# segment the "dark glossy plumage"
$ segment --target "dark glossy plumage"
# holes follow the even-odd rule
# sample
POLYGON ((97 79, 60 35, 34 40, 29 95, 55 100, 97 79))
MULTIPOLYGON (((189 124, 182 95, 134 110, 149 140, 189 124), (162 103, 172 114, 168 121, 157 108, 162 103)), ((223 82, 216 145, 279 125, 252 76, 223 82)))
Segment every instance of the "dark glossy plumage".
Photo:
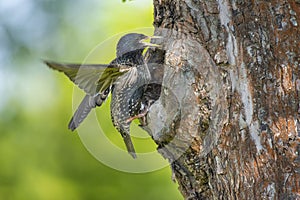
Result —
POLYGON ((76 84, 87 93, 69 123, 68 129, 75 130, 87 116, 91 110, 97 106, 101 106, 106 99, 110 92, 112 92, 111 111, 112 120, 114 125, 121 134, 126 145, 127 150, 134 158, 136 157, 134 148, 129 135, 129 128, 131 121, 128 119, 137 115, 142 109, 141 97, 142 97, 145 86, 151 78, 148 68, 144 61, 143 54, 142 54, 147 45, 141 41, 148 37, 142 34, 131 33, 124 36, 120 39, 117 45, 117 57, 108 65, 89 65, 67 64, 45 61, 45 63, 51 68, 63 72, 76 84))

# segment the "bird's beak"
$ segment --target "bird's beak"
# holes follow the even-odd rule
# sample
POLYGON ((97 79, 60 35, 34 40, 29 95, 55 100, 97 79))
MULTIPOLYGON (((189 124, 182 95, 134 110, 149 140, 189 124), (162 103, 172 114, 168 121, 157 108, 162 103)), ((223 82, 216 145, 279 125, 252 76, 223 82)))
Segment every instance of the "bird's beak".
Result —
POLYGON ((161 45, 145 41, 146 40, 150 40, 151 42, 151 39, 159 39, 163 37, 160 36, 150 36, 146 37, 146 38, 141 40, 141 43, 145 45, 145 46, 152 47, 161 47, 161 45))

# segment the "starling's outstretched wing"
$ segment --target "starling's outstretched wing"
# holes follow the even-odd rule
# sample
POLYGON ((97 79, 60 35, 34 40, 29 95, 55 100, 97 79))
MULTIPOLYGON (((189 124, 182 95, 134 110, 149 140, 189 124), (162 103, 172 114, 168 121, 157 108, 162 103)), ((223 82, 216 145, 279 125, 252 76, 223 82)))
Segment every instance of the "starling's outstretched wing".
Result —
POLYGON ((86 95, 83 100, 82 100, 80 104, 70 121, 68 125, 68 128, 73 131, 78 127, 81 122, 85 119, 90 112, 92 108, 96 107, 95 101, 91 100, 94 98, 92 96, 88 95, 86 95))
POLYGON ((88 95, 93 95, 99 92, 103 92, 106 89, 115 81, 117 77, 123 74, 129 70, 128 66, 113 64, 108 65, 96 64, 70 64, 60 63, 48 61, 43 61, 51 68, 57 70, 61 72, 68 76, 70 80, 74 82, 79 88, 84 90, 88 95))

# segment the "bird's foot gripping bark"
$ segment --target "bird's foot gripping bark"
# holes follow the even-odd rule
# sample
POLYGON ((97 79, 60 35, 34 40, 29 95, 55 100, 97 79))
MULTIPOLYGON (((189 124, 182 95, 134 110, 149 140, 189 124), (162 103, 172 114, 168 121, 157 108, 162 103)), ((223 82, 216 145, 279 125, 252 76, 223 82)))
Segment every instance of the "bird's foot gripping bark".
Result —
POLYGON ((134 120, 136 119, 140 119, 140 123, 139 126, 146 126, 148 125, 147 121, 147 117, 146 116, 149 111, 150 106, 156 101, 154 100, 147 100, 143 105, 144 107, 139 114, 136 115, 127 119, 126 122, 126 123, 130 123, 134 120))
POLYGON ((130 123, 134 120, 137 119, 141 119, 140 123, 141 122, 142 123, 138 126, 145 126, 147 125, 146 116, 148 112, 148 109, 144 109, 143 111, 135 116, 131 117, 125 121, 127 122, 125 123, 130 123))

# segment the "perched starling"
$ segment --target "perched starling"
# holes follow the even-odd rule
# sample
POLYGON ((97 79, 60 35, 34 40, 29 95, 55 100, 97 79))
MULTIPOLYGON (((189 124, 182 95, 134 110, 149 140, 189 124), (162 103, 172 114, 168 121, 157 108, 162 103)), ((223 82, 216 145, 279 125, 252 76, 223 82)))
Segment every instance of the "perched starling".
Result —
POLYGON ((97 106, 101 106, 108 96, 111 91, 112 93, 111 108, 111 114, 113 123, 116 128, 121 134, 124 140, 127 149, 133 158, 137 158, 135 152, 130 136, 130 129, 129 129, 131 121, 144 111, 142 100, 142 96, 145 89, 145 85, 150 81, 151 76, 147 66, 144 60, 143 53, 144 49, 148 46, 158 46, 144 41, 149 38, 143 34, 131 33, 122 37, 117 44, 117 57, 110 64, 106 65, 97 64, 91 65, 69 64, 64 64, 46 61, 44 62, 51 68, 63 72, 80 88, 86 92, 86 95, 80 104, 70 121, 68 128, 74 131, 87 116, 91 110, 97 106))

